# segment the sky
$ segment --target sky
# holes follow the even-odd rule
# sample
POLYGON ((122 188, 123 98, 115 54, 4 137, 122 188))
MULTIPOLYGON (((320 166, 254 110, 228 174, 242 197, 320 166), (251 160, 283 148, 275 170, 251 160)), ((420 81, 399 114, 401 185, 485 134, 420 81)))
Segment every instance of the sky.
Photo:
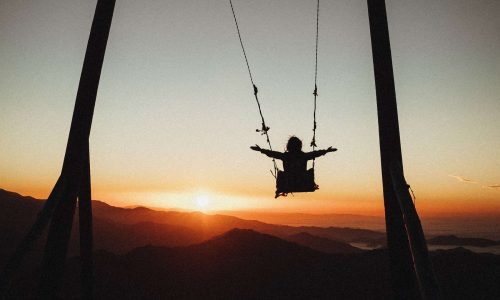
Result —
MULTIPOLYGON (((316 180, 320 187, 319 191, 274 199, 274 180, 269 171, 272 167, 270 159, 248 148, 252 145, 266 146, 265 139, 254 131, 260 127, 260 120, 228 0, 193 1, 119 0, 116 5, 101 76, 90 139, 92 186, 93 198, 118 206, 141 205, 163 208, 214 210, 267 210, 285 212, 384 214, 374 79, 366 0, 320 1, 317 134, 319 148, 334 147, 340 149, 316 161, 316 180)), ((417 210, 423 215, 500 214, 500 4, 497 0, 471 0, 414 1, 386 1, 393 60, 405 176, 415 193, 417 210)), ((60 174, 77 88, 96 1, 56 0, 25 1, 3 0, 0 4, 0 188, 40 198, 47 197, 60 174)), ((233 0, 249 61, 274 149, 282 151, 289 136, 296 135, 308 146, 312 135, 316 1, 290 0, 233 0)))

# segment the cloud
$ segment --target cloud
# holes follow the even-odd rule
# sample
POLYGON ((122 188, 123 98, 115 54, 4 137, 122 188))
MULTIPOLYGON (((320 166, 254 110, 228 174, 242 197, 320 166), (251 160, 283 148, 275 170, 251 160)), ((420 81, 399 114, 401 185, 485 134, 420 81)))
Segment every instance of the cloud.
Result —
POLYGON ((500 184, 496 184, 488 185, 472 179, 466 178, 462 176, 456 175, 451 175, 451 174, 447 176, 449 176, 454 178, 461 182, 469 184, 481 184, 482 189, 483 188, 492 189, 500 189, 500 184))
POLYGON ((466 183, 477 184, 478 182, 474 180, 466 178, 462 176, 456 175, 449 175, 449 176, 454 178, 462 182, 466 183))
POLYGON ((496 184, 498 185, 491 185, 483 186, 483 187, 492 189, 496 189, 500 188, 500 185, 496 184))

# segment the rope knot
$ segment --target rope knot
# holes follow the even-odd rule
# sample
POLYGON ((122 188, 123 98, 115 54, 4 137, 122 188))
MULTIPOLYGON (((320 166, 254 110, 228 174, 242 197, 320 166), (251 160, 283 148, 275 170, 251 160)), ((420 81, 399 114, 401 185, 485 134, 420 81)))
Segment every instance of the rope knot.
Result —
POLYGON ((310 144, 311 147, 317 147, 315 138, 313 136, 313 138, 310 144))
POLYGON ((253 85, 254 95, 256 96, 258 92, 258 89, 256 85, 254 83, 253 85))
POLYGON ((261 129, 256 129, 256 132, 260 132, 262 136, 263 135, 267 134, 267 133, 270 129, 270 127, 266 126, 265 123, 262 123, 262 125, 261 129))
POLYGON ((316 84, 313 92, 313 94, 315 97, 318 96, 317 89, 317 87, 316 84))

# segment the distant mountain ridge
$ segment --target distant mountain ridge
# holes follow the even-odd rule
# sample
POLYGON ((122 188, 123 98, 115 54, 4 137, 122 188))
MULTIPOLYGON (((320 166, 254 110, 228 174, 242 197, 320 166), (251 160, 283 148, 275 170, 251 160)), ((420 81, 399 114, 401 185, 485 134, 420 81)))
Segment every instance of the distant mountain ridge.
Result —
POLYGON ((297 212, 293 213, 289 212, 285 213, 279 212, 251 211, 231 211, 218 211, 219 214, 234 216, 240 218, 250 220, 258 220, 267 223, 294 226, 342 227, 359 228, 364 228, 379 231, 385 231, 385 218, 382 216, 372 216, 348 214, 330 213, 312 214, 314 213, 301 213, 297 212))
MULTIPOLYGON (((94 241, 95 249, 104 249, 117 253, 124 253, 132 249, 146 245, 152 245, 172 247, 188 245, 198 243, 224 233, 234 228, 250 229, 284 238, 294 234, 305 232, 318 237, 345 243, 356 241, 374 241, 385 237, 384 233, 361 229, 341 228, 330 227, 326 228, 307 226, 297 227, 267 224, 259 221, 245 220, 230 216, 218 215, 208 215, 197 212, 157 211, 143 207, 129 208, 114 207, 99 201, 93 201, 94 235, 94 241)), ((0 190, 0 237, 9 237, 4 240, 10 241, 0 253, 12 251, 34 221, 44 202, 30 197, 24 197, 15 193, 0 190)), ((78 214, 75 214, 75 219, 70 249, 70 253, 78 253, 78 214)))
POLYGON ((253 220, 246 220, 231 216, 217 214, 215 215, 209 215, 197 212, 157 211, 142 207, 132 209, 128 209, 113 207, 99 201, 99 207, 95 206, 95 217, 105 217, 120 223, 132 223, 146 221, 165 224, 204 228, 204 232, 210 237, 227 231, 233 228, 244 228, 253 229, 257 231, 283 237, 293 234, 303 232, 307 232, 321 237, 339 240, 346 242, 373 241, 385 236, 385 233, 370 230, 354 228, 321 227, 311 226, 291 226, 270 224, 253 220), (133 211, 133 216, 129 213, 133 211))
MULTIPOLYGON (((374 247, 385 245, 385 233, 365 229, 329 227, 276 225, 253 220, 246 220, 231 216, 223 215, 209 215, 198 212, 158 211, 144 207, 126 208, 115 207, 94 199, 93 206, 95 248, 108 250, 117 253, 124 253, 132 249, 146 245, 153 245, 170 247, 185 246, 198 243, 224 233, 234 228, 250 229, 285 239, 321 251, 329 253, 349 253, 358 251, 358 248, 352 247, 348 243, 359 243, 374 247)), ((0 254, 11 251, 24 235, 35 219, 45 201, 0 189, 0 238, 8 242, 0 250, 0 254)), ((474 238, 461 238, 451 235, 449 236, 440 236, 429 239, 429 244, 434 245, 469 246, 487 247, 497 245, 498 241, 474 238)), ((78 216, 76 213, 73 240, 70 246, 71 253, 78 253, 78 244, 76 232, 78 228, 78 216)))

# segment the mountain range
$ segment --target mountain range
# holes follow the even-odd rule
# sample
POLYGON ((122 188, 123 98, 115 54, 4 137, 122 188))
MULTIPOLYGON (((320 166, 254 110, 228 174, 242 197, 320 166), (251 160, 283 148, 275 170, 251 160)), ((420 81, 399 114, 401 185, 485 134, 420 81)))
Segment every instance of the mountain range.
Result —
MULTIPOLYGON (((332 245, 338 245, 338 252, 343 254, 347 251, 359 251, 348 244, 352 242, 377 243, 385 238, 385 233, 365 229, 307 226, 292 226, 269 224, 258 221, 242 219, 224 215, 209 215, 197 212, 158 211, 143 207, 129 208, 114 207, 100 201, 93 201, 93 212, 94 242, 96 251, 100 249, 116 253, 124 253, 140 246, 149 245, 172 247, 177 246, 185 246, 201 242, 226 232, 234 228, 249 229, 287 239, 299 234, 305 233, 309 234, 309 239, 300 239, 300 235, 296 237, 295 242, 306 245, 321 251, 324 246, 312 239, 328 240, 330 243, 326 252, 333 253, 337 252, 332 245)), ((0 237, 7 242, 3 247, 3 253, 7 250, 12 251, 15 246, 22 238, 36 218, 43 205, 44 201, 6 191, 0 189, 0 237)), ((75 219, 70 247, 70 253, 76 253, 78 245, 78 215, 75 213, 75 219)))
MULTIPOLYGON (((210 215, 194 212, 157 211, 142 207, 130 208, 117 208, 98 201, 93 201, 95 248, 94 258, 95 272, 95 299, 358 299, 387 299, 392 297, 387 249, 365 251, 348 244, 359 242, 366 243, 384 240, 385 233, 362 229, 310 226, 289 226, 266 223, 223 215, 210 215)), ((444 299, 500 299, 500 256, 474 253, 462 248, 430 252, 434 268, 444 299)), ((0 268, 35 219, 44 202, 0 189, 0 268)), ((15 299, 32 298, 40 275, 39 266, 43 237, 12 284, 10 296, 15 299)), ((76 219, 60 297, 64 299, 80 299, 77 221, 76 219)))

